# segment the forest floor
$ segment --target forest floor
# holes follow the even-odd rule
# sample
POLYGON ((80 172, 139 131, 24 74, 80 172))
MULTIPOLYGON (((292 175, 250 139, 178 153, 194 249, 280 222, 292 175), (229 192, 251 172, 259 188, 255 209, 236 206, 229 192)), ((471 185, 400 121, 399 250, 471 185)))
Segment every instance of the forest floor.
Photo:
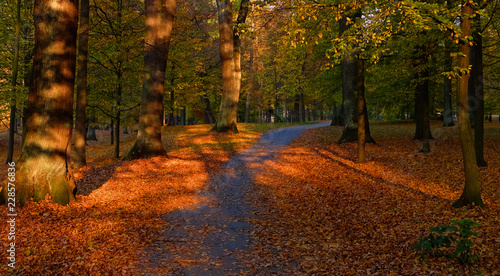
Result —
MULTIPOLYGON (((244 194, 251 224, 239 224, 249 230, 250 248, 238 252, 236 257, 243 273, 253 275, 367 275, 371 274, 388 275, 500 275, 500 188, 498 167, 500 162, 500 123, 487 123, 485 129, 485 157, 490 166, 480 169, 483 199, 487 209, 455 209, 450 206, 460 195, 464 181, 457 127, 443 128, 440 122, 433 122, 432 129, 435 140, 431 141, 431 153, 420 153, 420 142, 411 140, 414 128, 412 123, 387 123, 377 122, 372 124, 372 133, 378 144, 367 145, 368 163, 356 164, 356 143, 335 144, 343 129, 339 127, 324 127, 310 130, 273 156, 255 164, 258 173, 253 174, 251 189, 244 194), (479 260, 470 266, 463 266, 456 260, 443 257, 422 259, 413 248, 419 238, 426 236, 432 227, 466 217, 481 224, 473 229, 481 234, 473 238, 474 250, 479 260)), ((209 126, 165 127, 163 134, 167 156, 133 161, 122 161, 112 158, 113 149, 104 131, 98 131, 98 142, 91 142, 88 151, 89 166, 76 171, 78 190, 77 201, 63 207, 44 201, 38 204, 30 202, 17 209, 16 228, 16 275, 170 275, 188 274, 184 268, 192 266, 209 270, 202 262, 210 262, 211 267, 224 266, 204 256, 192 256, 188 254, 198 240, 177 240, 170 236, 176 213, 183 213, 205 204, 210 179, 225 173, 225 163, 255 144, 260 134, 278 126, 242 124, 238 135, 208 133, 209 126), (158 252, 172 255, 175 261, 160 263, 153 258, 158 252)), ((0 227, 0 239, 5 249, 0 252, 1 265, 0 274, 7 275, 8 224, 0 227)), ((186 229, 202 238, 213 230, 200 223, 186 229)), ((132 145, 135 133, 123 137, 122 154, 132 145)), ((5 137, 0 135, 0 158, 5 158, 3 148, 5 137)), ((0 175, 6 175, 6 165, 0 164, 0 175)), ((0 212, 7 214, 6 207, 2 206, 0 212)))

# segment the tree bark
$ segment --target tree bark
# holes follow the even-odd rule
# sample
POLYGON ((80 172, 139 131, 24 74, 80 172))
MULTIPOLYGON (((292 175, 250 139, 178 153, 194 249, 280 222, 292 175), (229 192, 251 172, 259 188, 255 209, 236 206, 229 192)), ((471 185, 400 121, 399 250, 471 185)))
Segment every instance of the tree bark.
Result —
MULTIPOLYGON (((451 97, 452 89, 452 78, 444 76, 444 81, 444 106, 443 121, 443 125, 446 127, 454 126, 452 107, 452 101, 451 97)), ((450 55, 452 51, 451 51, 449 43, 445 43, 445 72, 452 72, 452 64, 453 60, 450 55)))
POLYGON ((474 204, 483 207, 484 205, 481 196, 481 183, 479 177, 478 167, 476 163, 476 156, 471 126, 469 118, 468 93, 468 81, 470 74, 463 72, 468 70, 470 49, 468 38, 471 36, 471 17, 473 13, 471 3, 467 1, 462 5, 461 12, 461 30, 459 50, 462 54, 458 58, 458 66, 461 70, 458 82, 458 120, 460 141, 464 165, 465 179, 465 186, 462 195, 453 205, 455 207, 460 207, 474 204))
POLYGON ((416 127, 414 140, 422 140, 423 142, 421 152, 430 152, 430 140, 432 137, 430 127, 429 83, 429 69, 427 68, 427 64, 429 56, 423 49, 417 49, 417 59, 415 67, 416 70, 421 71, 415 75, 417 82, 415 89, 415 117, 416 127), (420 66, 425 67, 422 69, 417 67, 420 66))
MULTIPOLYGON (((356 57, 356 53, 352 52, 344 55, 342 62, 342 122, 344 129, 341 137, 336 143, 349 142, 354 142, 358 140, 358 128, 357 124, 358 120, 357 115, 357 101, 356 92, 358 83, 362 78, 364 81, 364 70, 359 72, 358 68, 359 58, 356 57)), ((370 133, 366 107, 366 103, 364 109, 365 142, 373 143, 375 142, 370 133)), ((340 35, 347 31, 350 27, 345 16, 339 20, 339 29, 340 35)), ((359 10, 354 13, 354 19, 361 18, 362 14, 360 10, 359 10)))
POLYGON ((85 142, 86 128, 86 106, 87 102, 86 98, 87 90, 87 63, 88 53, 89 23, 89 0, 80 0, 80 16, 78 40, 78 52, 77 75, 76 81, 77 85, 76 102, 75 130, 74 145, 73 149, 74 153, 73 158, 73 168, 80 168, 86 166, 86 146, 85 142))
MULTIPOLYGON (((254 37, 252 37, 251 40, 250 52, 249 69, 249 85, 248 90, 246 96, 246 100, 245 119, 245 123, 249 123, 250 121, 250 117, 251 99, 253 91, 254 85, 254 73, 253 69, 254 55, 254 37)), ((252 23, 252 30, 253 28, 253 21, 252 23)))
POLYGON ((163 96, 165 72, 172 29, 176 6, 176 0, 145 0, 146 18, 145 55, 144 61, 145 67, 145 75, 143 83, 141 108, 139 120, 139 127, 137 141, 124 159, 132 159, 149 157, 166 154, 161 139, 161 119, 163 107, 163 96))
POLYGON ((201 97, 202 104, 204 105, 204 123, 207 124, 211 124, 215 123, 215 119, 213 114, 210 102, 210 99, 205 95, 199 97, 201 97))
POLYGON ((20 14, 21 4, 21 0, 17 0, 16 9, 15 37, 14 50, 14 56, 12 70, 12 79, 11 83, 12 87, 12 95, 10 111, 10 120, 8 142, 8 148, 6 164, 13 161, 14 144, 14 137, 16 130, 16 109, 17 111, 16 102, 17 79, 18 75, 20 46, 21 26, 21 18, 20 14))
MULTIPOLYGON (((225 132, 229 131, 238 132, 237 125, 237 111, 241 81, 241 41, 238 29, 233 29, 232 0, 217 0, 219 24, 220 44, 220 54, 222 62, 222 67, 223 89, 221 103, 219 110, 219 118, 216 124, 215 129, 220 132, 225 132)), ((245 22, 249 8, 249 0, 241 0, 240 7, 236 27, 245 22)))
POLYGON ((479 15, 476 15, 473 19, 473 24, 474 28, 473 35, 474 43, 470 51, 474 53, 474 62, 471 69, 471 78, 468 83, 472 83, 472 89, 469 85, 469 87, 473 92, 468 101, 473 100, 475 107, 470 107, 473 114, 474 122, 474 142, 476 154, 476 162, 478 166, 483 167, 487 166, 484 156, 484 97, 483 74, 483 45, 481 31, 481 19, 479 15))
POLYGON ((93 113, 94 115, 89 118, 89 123, 87 127, 86 138, 86 140, 91 141, 97 141, 96 133, 95 128, 95 127, 91 125, 97 121, 95 115, 95 111, 93 111, 93 113))
POLYGON ((367 118, 365 98, 364 94, 365 90, 364 79, 364 61, 358 58, 357 63, 357 83, 356 87, 357 93, 357 102, 358 124, 357 130, 358 132, 358 158, 357 162, 361 163, 365 162, 365 154, 366 128, 365 123, 367 118))
POLYGON ((114 145, 114 136, 115 138, 114 131, 114 120, 112 117, 111 122, 109 126, 110 128, 110 144, 113 145, 114 145))
POLYGON ((73 120, 73 95, 75 78, 76 48, 76 43, 78 19, 78 0, 35 0, 34 5, 35 31, 35 39, 33 73, 34 78, 29 92, 25 142, 22 149, 21 158, 18 164, 17 183, 17 198, 22 205, 32 198, 36 201, 42 200, 49 194, 53 202, 63 205, 74 199, 74 181, 72 177, 69 161, 73 120))
POLYGON ((185 126, 186 124, 186 108, 187 107, 183 106, 180 111, 180 125, 185 126))

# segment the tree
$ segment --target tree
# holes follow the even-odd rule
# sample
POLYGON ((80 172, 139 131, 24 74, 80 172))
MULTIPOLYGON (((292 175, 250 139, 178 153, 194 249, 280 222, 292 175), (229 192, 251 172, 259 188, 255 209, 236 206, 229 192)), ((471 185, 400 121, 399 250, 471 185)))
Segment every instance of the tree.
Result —
MULTIPOLYGON (((454 126, 453 118, 452 105, 451 92, 452 94, 452 78, 449 76, 444 76, 444 85, 443 89, 444 95, 443 94, 444 100, 443 125, 446 127, 454 126)), ((453 59, 451 55, 454 52, 452 46, 452 42, 446 40, 444 46, 445 50, 444 55, 445 55, 444 62, 444 71, 448 72, 452 71, 453 59)), ((447 9, 452 11, 453 7, 454 1, 447 0, 447 9)))
POLYGON ((219 21, 220 47, 220 53, 222 68, 222 96, 218 119, 214 128, 219 132, 230 131, 237 132, 237 111, 239 96, 239 85, 237 82, 237 76, 235 60, 235 49, 233 27, 233 18, 232 7, 233 5, 231 0, 217 0, 218 15, 219 21))
POLYGON ((11 83, 12 87, 12 96, 10 111, 10 123, 9 127, 8 148, 7 160, 5 161, 8 163, 13 161, 14 143, 14 137, 16 125, 16 100, 15 96, 16 92, 17 80, 19 64, 20 47, 21 27, 21 1, 17 0, 16 11, 15 36, 14 52, 14 56, 12 70, 12 79, 11 83))
POLYGON ((163 119, 163 97, 165 72, 172 29, 176 6, 176 0, 145 0, 146 18, 145 55, 144 59, 145 73, 143 84, 141 108, 139 120, 139 127, 137 139, 134 145, 125 158, 130 159, 160 155, 166 154, 161 141, 161 127, 163 119))
POLYGON ((474 142, 476 154, 476 161, 477 165, 483 167, 487 166, 487 163, 484 158, 484 97, 483 74, 483 42, 482 35, 481 18, 480 14, 476 14, 472 20, 472 24, 473 44, 471 48, 470 61, 472 66, 469 81, 468 93, 469 95, 470 112, 473 122, 471 122, 474 126, 474 142))
POLYGON ((430 103, 429 100, 430 66, 428 65, 430 53, 427 51, 432 51, 432 46, 430 47, 426 46, 426 50, 419 46, 416 51, 415 56, 415 72, 416 70, 415 79, 417 82, 415 89, 415 116, 416 128, 414 140, 423 140, 423 146, 421 150, 423 152, 430 152, 430 145, 429 141, 432 137, 430 129, 430 112, 429 107, 430 103))
MULTIPOLYGON (((370 133, 366 107, 364 101, 364 76, 365 72, 364 67, 364 63, 358 55, 360 54, 352 51, 347 51, 342 58, 342 103, 344 129, 342 135, 337 143, 348 142, 353 142, 358 140, 358 133, 364 134, 365 142, 369 142, 373 143, 374 141, 370 133), (363 108, 361 116, 362 117, 365 130, 361 132, 358 129, 358 104, 363 108), (362 99, 356 97, 356 92, 361 94, 357 95, 363 97, 362 99), (356 103, 358 99, 363 101, 363 103, 356 103), (359 90, 363 88, 363 92, 359 90), (360 85, 362 81, 363 85, 360 85)), ((362 16, 362 11, 359 9, 353 13, 353 22, 344 15, 339 21, 339 36, 345 36, 349 33, 345 33, 352 27, 355 20, 360 20, 362 16)), ((363 142, 360 146, 364 145, 363 142)))
MULTIPOLYGON (((71 141, 73 114, 73 94, 75 78, 76 44, 78 17, 78 0, 36 0, 34 6, 35 30, 35 42, 33 72, 33 81, 29 95, 26 128, 26 136, 18 166, 17 181, 17 198, 21 205, 32 198, 37 202, 49 195, 54 202, 64 205, 74 198, 73 192, 75 188, 68 159, 71 141)), ((4 186, 3 191, 8 191, 4 186)))
POLYGON ((90 27, 89 22, 89 0, 80 0, 80 16, 78 40, 78 58, 77 69, 76 106, 74 147, 73 148, 74 152, 73 167, 77 169, 86 165, 86 150, 85 146, 86 134, 86 108, 87 102, 86 98, 87 94, 87 70, 88 48, 88 43, 90 27))
POLYGON ((471 25, 471 17, 473 16, 472 1, 467 0, 462 4, 461 13, 461 31, 459 43, 459 52, 461 53, 458 57, 458 66, 460 71, 458 78, 458 118, 460 141, 463 159, 465 176, 465 186, 462 194, 458 200, 452 205, 455 207, 460 207, 473 204, 483 207, 484 205, 481 196, 481 185, 479 177, 473 138, 469 116, 468 95, 469 64, 471 25))

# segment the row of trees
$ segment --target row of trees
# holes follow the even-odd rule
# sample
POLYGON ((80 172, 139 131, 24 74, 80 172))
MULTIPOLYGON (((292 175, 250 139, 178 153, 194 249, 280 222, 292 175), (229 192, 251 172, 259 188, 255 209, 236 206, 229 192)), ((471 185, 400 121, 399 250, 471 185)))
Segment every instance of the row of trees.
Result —
MULTIPOLYGON (((332 114, 334 124, 344 125, 344 131, 338 142, 359 141, 358 161, 364 161, 364 142, 375 142, 370 135, 368 117, 414 117, 416 122, 415 138, 423 141, 422 151, 429 151, 430 127, 429 121, 434 114, 441 113, 446 127, 453 124, 453 91, 458 91, 458 111, 466 171, 466 189, 474 188, 474 197, 465 192, 458 205, 473 203, 482 205, 478 192, 477 164, 485 165, 482 142, 484 111, 499 111, 495 70, 498 58, 494 53, 498 43, 497 28, 497 1, 434 0, 424 1, 280 1, 220 0, 213 3, 204 1, 146 0, 75 1, 35 0, 34 4, 17 0, 9 2, 1 8, 7 14, 0 23, 7 39, 1 53, 9 62, 3 64, 2 79, 12 79, 2 83, 2 101, 10 110, 12 142, 17 124, 15 118, 21 114, 25 121, 22 155, 19 165, 21 204, 32 197, 39 200, 50 194, 53 201, 64 204, 74 197, 69 154, 73 135, 74 167, 85 166, 85 138, 96 124, 110 124, 115 134, 115 157, 119 157, 120 126, 138 125, 137 141, 125 157, 129 159, 165 154, 161 142, 162 123, 175 124, 177 115, 196 117, 206 123, 216 123, 213 130, 237 132, 237 121, 288 120, 302 121, 320 119, 332 114), (473 118, 475 140, 470 135, 469 117, 473 118), (73 100, 75 78, 76 84, 75 111, 73 100)), ((12 161, 12 145, 7 158, 12 161)))

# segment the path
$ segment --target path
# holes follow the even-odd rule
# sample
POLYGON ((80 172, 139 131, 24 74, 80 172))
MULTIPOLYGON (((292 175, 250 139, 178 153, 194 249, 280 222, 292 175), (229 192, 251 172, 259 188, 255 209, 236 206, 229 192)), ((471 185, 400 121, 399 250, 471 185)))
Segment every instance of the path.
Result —
MULTIPOLYGON (((170 223, 163 235, 163 244, 156 244, 154 248, 162 248, 166 250, 150 252, 153 256, 151 261, 156 267, 178 264, 178 268, 173 272, 166 273, 163 275, 230 275, 247 274, 249 269, 238 261, 238 252, 248 250, 250 243, 250 233, 253 227, 249 221, 251 216, 251 206, 245 203, 245 193, 251 190, 252 176, 257 165, 273 158, 275 153, 284 146, 289 144, 293 138, 298 137, 305 129, 328 126, 329 123, 308 125, 279 129, 263 135, 259 141, 248 150, 225 163, 220 173, 211 179, 206 190, 199 195, 208 199, 203 204, 194 209, 176 211, 165 214, 163 218, 170 223), (177 255, 173 255, 172 252, 181 252, 177 255)), ((144 275, 157 275, 158 271, 152 272, 145 271, 144 275)))

